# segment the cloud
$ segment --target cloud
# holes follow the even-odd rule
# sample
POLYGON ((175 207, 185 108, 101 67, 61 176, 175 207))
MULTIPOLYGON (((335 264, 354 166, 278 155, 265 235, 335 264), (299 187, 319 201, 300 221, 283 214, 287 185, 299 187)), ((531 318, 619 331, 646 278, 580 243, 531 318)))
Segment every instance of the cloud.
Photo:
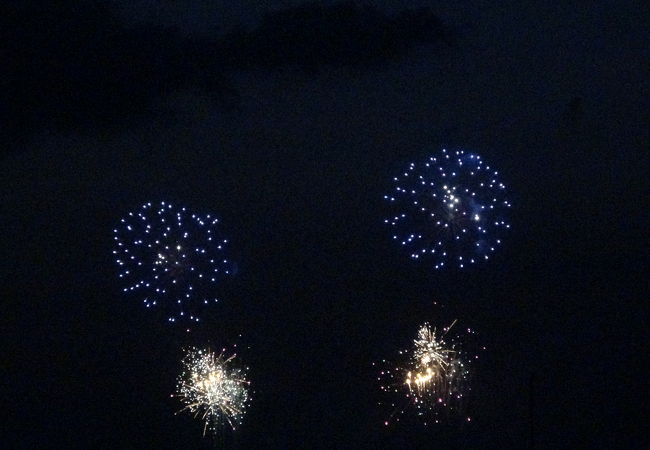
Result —
POLYGON ((358 6, 352 2, 343 2, 328 6, 308 4, 267 14, 255 29, 235 31, 219 37, 188 37, 171 28, 149 24, 127 29, 104 3, 96 0, 69 3, 32 0, 16 4, 10 3, 1 5, 1 37, 5 45, 3 66, 5 70, 0 89, 5 100, 0 125, 1 138, 15 144, 38 128, 67 129, 100 125, 119 124, 144 112, 155 101, 185 89, 197 90, 218 99, 236 96, 226 81, 230 71, 254 68, 271 69, 284 66, 296 67, 313 72, 327 66, 371 66, 399 57, 416 45, 443 40, 447 35, 441 23, 428 9, 406 10, 394 15, 387 15, 373 8, 358 6))
POLYGON ((405 10, 395 15, 387 15, 374 8, 358 6, 355 2, 340 2, 333 5, 327 6, 310 3, 297 7, 267 14, 254 30, 228 33, 218 44, 219 57, 229 67, 237 68, 293 66, 311 70, 327 66, 348 66, 373 65, 401 56, 415 45, 445 40, 447 33, 440 20, 427 8, 405 10))

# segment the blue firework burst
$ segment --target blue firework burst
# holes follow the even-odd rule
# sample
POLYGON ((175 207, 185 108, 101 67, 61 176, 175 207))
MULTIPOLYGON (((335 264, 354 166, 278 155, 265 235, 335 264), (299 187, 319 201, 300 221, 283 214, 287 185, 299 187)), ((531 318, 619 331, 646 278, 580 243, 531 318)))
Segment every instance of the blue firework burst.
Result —
POLYGON ((503 234, 509 229, 508 214, 511 205, 506 198, 506 186, 498 180, 498 172, 490 168, 478 155, 461 150, 453 151, 442 149, 440 153, 418 163, 410 163, 408 167, 400 176, 394 177, 394 190, 384 197, 392 208, 390 216, 384 222, 391 227, 393 239, 408 251, 412 259, 432 259, 435 270, 453 264, 461 268, 488 259, 500 244, 503 234))
POLYGON ((207 305, 219 301, 215 293, 221 280, 233 272, 234 264, 225 256, 228 242, 221 234, 218 220, 210 215, 201 216, 187 211, 184 207, 177 207, 162 201, 159 205, 145 204, 136 212, 129 212, 114 230, 114 256, 119 269, 119 278, 123 283, 123 291, 139 296, 147 308, 162 308, 169 314, 168 320, 173 322, 181 318, 199 322, 199 311, 207 305))

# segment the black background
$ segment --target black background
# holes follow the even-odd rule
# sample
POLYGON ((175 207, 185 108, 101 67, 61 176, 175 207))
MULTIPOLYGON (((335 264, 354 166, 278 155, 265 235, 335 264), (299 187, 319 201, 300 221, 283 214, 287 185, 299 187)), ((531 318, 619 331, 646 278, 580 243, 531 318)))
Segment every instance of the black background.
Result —
MULTIPOLYGON (((271 19, 261 19, 271 8, 255 2, 209 7, 193 1, 94 4, 24 2, 20 7, 3 6, 7 74, 1 88, 4 96, 1 169, 2 317, 6 414, 3 443, 21 448, 188 448, 213 446, 211 438, 201 438, 202 423, 182 414, 172 394, 184 345, 239 345, 253 384, 253 403, 242 427, 221 443, 230 448, 480 448, 637 447, 641 372, 641 323, 647 309, 646 229, 648 124, 647 72, 640 70, 648 48, 637 9, 622 2, 565 2, 561 5, 411 2, 430 9, 406 12, 404 2, 374 2, 372 11, 346 4, 305 7, 271 19), (425 262, 413 263, 393 245, 383 224, 383 196, 395 171, 441 147, 472 149, 499 170, 513 203, 512 231, 493 261, 467 270, 432 271, 425 262), (189 333, 122 295, 111 254, 111 232, 121 215, 145 202, 164 200, 222 217, 240 270, 200 326, 189 333), (477 330, 486 349, 477 365, 468 424, 382 427, 388 412, 376 406, 378 392, 372 363, 407 345, 422 321, 446 324, 454 319, 477 330)), ((280 2, 273 8, 292 7, 297 3, 280 2)))

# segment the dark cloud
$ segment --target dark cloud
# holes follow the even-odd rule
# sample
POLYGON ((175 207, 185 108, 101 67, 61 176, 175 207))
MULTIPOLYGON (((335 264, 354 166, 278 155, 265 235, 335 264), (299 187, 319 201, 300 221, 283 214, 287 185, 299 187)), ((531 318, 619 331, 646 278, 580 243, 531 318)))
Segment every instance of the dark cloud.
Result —
POLYGON ((34 1, 2 6, 5 77, 1 87, 4 99, 2 135, 10 141, 27 136, 38 127, 69 128, 99 124, 117 123, 142 111, 155 100, 183 89, 198 89, 219 99, 227 99, 236 94, 228 89, 224 76, 228 70, 290 66, 314 71, 324 66, 375 65, 403 54, 418 43, 429 43, 445 38, 445 33, 441 23, 428 9, 408 10, 389 16, 375 9, 345 2, 327 6, 309 4, 268 14, 254 30, 233 32, 221 37, 186 37, 174 29, 149 24, 128 29, 101 1, 89 0, 78 4, 34 1))
POLYGON ((1 88, 5 102, 3 125, 5 135, 15 138, 27 135, 35 128, 41 126, 64 128, 110 123, 121 119, 126 114, 139 111, 154 99, 184 87, 199 85, 213 91, 221 86, 219 73, 207 73, 194 66, 195 58, 186 57, 188 43, 179 37, 174 30, 153 26, 131 30, 124 28, 106 7, 96 1, 87 1, 80 5, 56 3, 27 2, 17 5, 3 5, 3 41, 6 45, 5 53, 5 77, 1 88))
POLYGON ((446 38, 447 34, 440 20, 427 8, 405 10, 395 15, 387 15, 374 8, 359 6, 353 2, 342 2, 329 6, 324 6, 313 3, 267 14, 255 30, 248 32, 234 32, 227 35, 221 42, 219 47, 228 66, 237 68, 260 67, 295 66, 310 70, 317 69, 325 65, 344 66, 376 64, 402 55, 416 44, 437 42, 446 38))

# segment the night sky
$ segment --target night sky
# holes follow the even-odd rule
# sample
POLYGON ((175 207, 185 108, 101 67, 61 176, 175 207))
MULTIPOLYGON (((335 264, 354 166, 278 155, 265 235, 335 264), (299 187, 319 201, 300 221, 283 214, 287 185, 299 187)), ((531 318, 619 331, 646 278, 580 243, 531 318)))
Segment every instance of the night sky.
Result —
POLYGON ((2 448, 211 448, 213 440, 202 436, 202 422, 176 413, 180 403, 171 397, 185 346, 221 347, 237 341, 250 372, 254 400, 241 428, 221 442, 226 448, 564 448, 634 448, 640 446, 636 433, 644 427, 642 385, 648 290, 647 221, 649 129, 648 40, 643 11, 631 2, 564 2, 412 1, 324 2, 274 1, 205 2, 200 0, 43 2, 32 0, 0 6, 2 120, 0 124, 0 262, 3 401, 2 448), (510 192, 512 230, 493 259, 476 267, 435 271, 424 261, 412 261, 391 241, 383 198, 398 170, 444 147, 474 150, 496 168, 510 192), (221 286, 222 298, 189 333, 122 292, 112 254, 112 230, 123 215, 146 202, 163 200, 221 217, 239 272, 221 286), (454 319, 476 330, 485 350, 476 366, 467 424, 382 426, 387 412, 377 406, 378 388, 372 363, 409 345, 422 321, 447 324, 454 319))

